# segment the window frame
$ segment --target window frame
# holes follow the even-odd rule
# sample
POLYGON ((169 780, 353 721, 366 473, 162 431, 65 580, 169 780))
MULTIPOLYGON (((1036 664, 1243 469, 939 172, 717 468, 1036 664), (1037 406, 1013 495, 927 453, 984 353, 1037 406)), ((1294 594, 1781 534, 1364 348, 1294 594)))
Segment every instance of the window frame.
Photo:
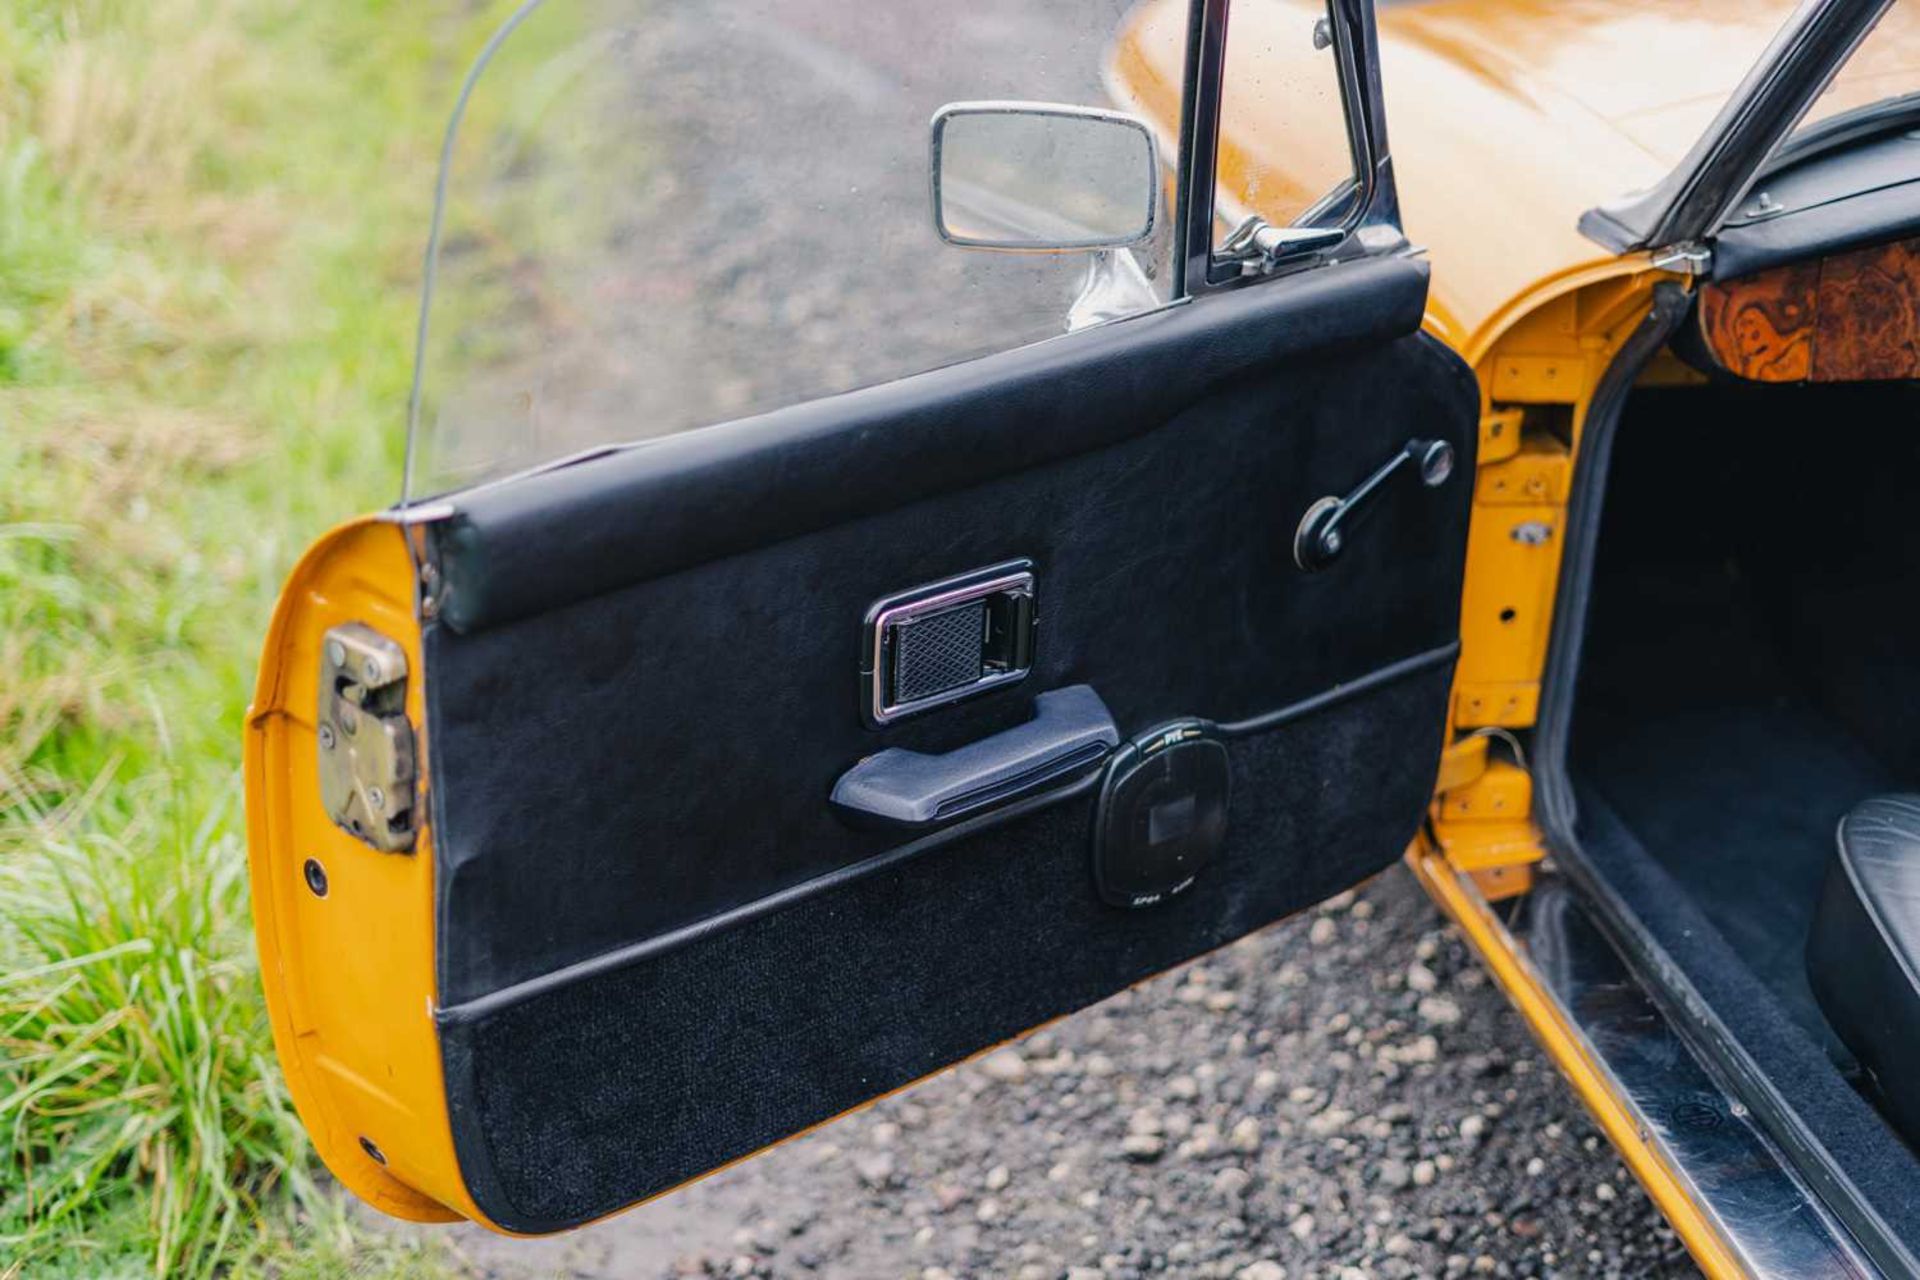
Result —
POLYGON ((1217 209, 1219 132, 1224 91, 1231 0, 1193 0, 1189 35, 1180 183, 1179 247, 1175 268, 1175 297, 1189 297, 1256 284, 1331 260, 1371 218, 1381 186, 1376 177, 1381 144, 1374 127, 1367 69, 1372 64, 1371 29, 1358 7, 1370 0, 1325 0, 1352 165, 1352 175, 1312 206, 1293 225, 1309 226, 1306 215, 1342 211, 1339 220, 1326 228, 1346 235, 1331 251, 1306 252, 1266 273, 1245 275, 1239 263, 1219 258, 1213 236, 1217 209), (1202 173, 1209 175, 1204 183, 1194 180, 1202 173))
POLYGON ((1674 265, 1697 260, 1697 245, 1721 231, 1746 197, 1768 161, 1894 0, 1803 0, 1685 155, 1656 185, 1599 204, 1581 214, 1577 227, 1587 238, 1615 254, 1676 248, 1689 251, 1662 260, 1674 265))

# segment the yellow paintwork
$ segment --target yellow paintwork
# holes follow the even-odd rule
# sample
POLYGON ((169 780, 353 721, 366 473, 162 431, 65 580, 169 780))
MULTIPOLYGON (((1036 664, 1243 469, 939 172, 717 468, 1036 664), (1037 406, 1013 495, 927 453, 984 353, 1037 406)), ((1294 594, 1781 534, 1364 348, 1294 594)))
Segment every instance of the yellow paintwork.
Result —
POLYGON ((1653 283, 1670 277, 1630 258, 1575 271, 1545 284, 1501 311, 1482 329, 1490 338, 1475 355, 1474 367, 1482 392, 1482 439, 1496 429, 1504 446, 1480 458, 1462 604, 1462 650, 1452 714, 1454 728, 1531 726, 1535 719, 1564 541, 1566 504, 1592 397, 1619 350, 1650 308, 1653 283))
MULTIPOLYGON (((1519 428, 1521 444, 1482 458, 1476 485, 1461 622, 1462 647, 1449 728, 1454 733, 1480 724, 1519 728, 1534 724, 1559 571, 1568 493, 1594 391, 1624 342, 1651 307, 1652 285, 1667 275, 1625 260, 1578 269, 1515 299, 1477 327, 1474 367, 1483 393, 1482 439, 1497 421, 1504 442, 1519 428), (1517 541, 1511 532, 1528 521, 1551 531, 1545 542, 1517 541), (1544 430, 1562 426, 1571 445, 1544 430)), ((1531 781, 1522 789, 1512 765, 1496 763, 1439 790, 1431 824, 1439 849, 1418 841, 1408 860, 1425 886, 1461 927, 1574 1088, 1708 1276, 1745 1274, 1680 1179, 1646 1140, 1629 1104, 1583 1043, 1487 903, 1528 889, 1545 844, 1530 815, 1531 781), (1525 804, 1522 814, 1492 819, 1483 808, 1498 800, 1504 816, 1525 804)))
POLYGON ((1534 722, 1559 572, 1571 475, 1594 391, 1622 345, 1650 308, 1652 282, 1665 276, 1623 260, 1587 273, 1587 282, 1562 293, 1544 289, 1532 309, 1503 328, 1496 343, 1477 360, 1475 370, 1482 390, 1483 437, 1491 420, 1509 442, 1517 425, 1519 442, 1510 455, 1480 459, 1469 538, 1467 578, 1462 597, 1462 646, 1453 712, 1455 727, 1524 727, 1534 722))
MULTIPOLYGON (((1585 268, 1618 266, 1613 256, 1577 233, 1582 210, 1663 177, 1748 67, 1780 16, 1738 1, 1651 4, 1570 0, 1442 0, 1380 12, 1380 54, 1395 175, 1408 232, 1434 259, 1428 328, 1473 362, 1514 300, 1585 268), (1665 102, 1658 91, 1677 87, 1691 95, 1679 103, 1665 102)), ((1221 126, 1222 181, 1226 201, 1287 222, 1299 208, 1298 184, 1285 174, 1325 174, 1347 144, 1343 131, 1305 131, 1287 102, 1296 85, 1328 82, 1327 55, 1299 36, 1322 9, 1310 0, 1235 0, 1229 24, 1226 78, 1253 80, 1254 89, 1226 95, 1221 126)), ((1148 0, 1121 32, 1110 79, 1122 101, 1159 123, 1178 118, 1179 40, 1173 32, 1186 21, 1184 0, 1148 0)))
MULTIPOLYGON (((1618 269, 1619 261, 1578 233, 1577 218, 1587 208, 1658 181, 1683 157, 1794 7, 1790 0, 1435 0, 1381 8, 1377 21, 1390 146, 1406 231, 1433 259, 1428 328, 1476 365, 1504 328, 1545 291, 1554 292, 1593 269, 1618 269)), ((1299 103, 1328 82, 1327 55, 1301 36, 1323 8, 1309 0, 1233 0, 1229 25, 1226 80, 1243 85, 1225 94, 1220 141, 1223 202, 1288 222, 1302 204, 1302 180, 1340 169, 1346 138, 1299 103)), ((1117 99, 1163 128, 1178 117, 1184 0, 1148 0, 1122 26, 1108 80, 1117 99)), ((1871 39, 1872 85, 1920 83, 1920 7, 1908 2, 1891 10, 1871 39)), ((1822 111, 1855 104, 1868 92, 1843 75, 1849 91, 1821 104, 1822 111)))
POLYGON ((444 1099, 438 1042, 432 1018, 434 987, 433 869, 430 830, 411 854, 378 853, 331 823, 318 798, 316 716, 321 636, 333 625, 360 620, 401 645, 408 661, 407 715, 418 731, 425 724, 420 631, 415 616, 415 570, 400 527, 365 518, 328 533, 305 554, 285 585, 268 632, 246 729, 245 766, 252 902, 262 973, 277 1054, 299 1115, 327 1167, 343 1184, 384 1212, 419 1222, 480 1216, 459 1176, 444 1099), (302 869, 308 857, 323 864, 328 882, 324 899, 308 891, 302 869), (361 1137, 371 1140, 388 1160, 384 1169, 362 1149, 361 1137))
MULTIPOLYGON (((1508 761, 1483 762, 1480 772, 1465 782, 1456 779, 1438 786, 1431 814, 1433 829, 1441 850, 1454 869, 1474 875, 1488 900, 1508 897, 1532 887, 1532 865, 1545 857, 1538 832, 1531 819, 1532 779, 1525 770, 1508 761)), ((1475 736, 1463 741, 1485 744, 1485 737, 1475 736)))

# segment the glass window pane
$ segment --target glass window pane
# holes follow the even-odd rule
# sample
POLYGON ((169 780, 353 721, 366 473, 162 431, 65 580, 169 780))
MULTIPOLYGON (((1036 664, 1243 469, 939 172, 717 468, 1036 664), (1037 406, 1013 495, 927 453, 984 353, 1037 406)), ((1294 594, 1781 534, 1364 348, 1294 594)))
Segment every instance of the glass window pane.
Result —
POLYGON ((1314 221, 1308 214, 1354 178, 1353 156, 1327 7, 1321 0, 1259 0, 1232 5, 1228 25, 1218 144, 1215 246, 1245 218, 1256 214, 1275 227, 1314 221))
POLYGON ((1113 109, 1121 38, 1144 66, 1183 67, 1184 20, 1129 29, 1131 0, 887 0, 550 0, 532 9, 481 73, 451 144, 437 260, 432 267, 407 489, 415 498, 494 478, 583 451, 644 440, 848 390, 1061 334, 1069 325, 1158 305, 1169 297, 1172 219, 1162 204, 1151 240, 1120 251, 1012 252, 949 245, 936 232, 930 197, 931 118, 945 103, 1004 98, 1113 109), (1102 270, 1096 306, 1087 285, 1096 259, 1102 270))
POLYGON ((1802 121, 1802 128, 1889 99, 1920 91, 1920 4, 1912 0, 1900 0, 1881 16, 1875 27, 1853 53, 1802 121))

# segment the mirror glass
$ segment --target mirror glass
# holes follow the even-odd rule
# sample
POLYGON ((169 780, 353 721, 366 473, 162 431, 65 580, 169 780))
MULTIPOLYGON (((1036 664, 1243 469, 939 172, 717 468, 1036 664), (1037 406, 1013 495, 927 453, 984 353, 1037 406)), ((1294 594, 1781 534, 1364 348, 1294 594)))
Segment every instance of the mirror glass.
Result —
POLYGON ((933 146, 934 214, 942 238, 956 245, 1004 250, 1059 251, 1119 247, 1144 241, 1154 230, 1160 185, 1153 137, 1142 122, 1120 113, 1048 104, 986 103, 947 106, 935 117, 933 146))

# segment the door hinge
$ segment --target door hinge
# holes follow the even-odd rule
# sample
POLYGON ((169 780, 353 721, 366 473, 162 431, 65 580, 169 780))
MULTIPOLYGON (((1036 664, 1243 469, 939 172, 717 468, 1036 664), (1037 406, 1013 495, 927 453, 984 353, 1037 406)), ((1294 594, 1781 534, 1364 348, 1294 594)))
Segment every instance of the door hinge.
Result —
POLYGON ((362 623, 347 623, 328 630, 323 639, 317 709, 318 763, 321 800, 331 820, 372 848, 392 852, 410 851, 414 846, 417 772, 414 730, 405 713, 407 662, 401 646, 362 623))
MULTIPOLYGON (((1437 797, 1431 811, 1433 836, 1452 868, 1472 875, 1490 902, 1525 892, 1532 884, 1534 866, 1544 859, 1546 851, 1540 831, 1532 820, 1532 778, 1520 763, 1486 760, 1484 746, 1476 753, 1482 765, 1476 776, 1458 781, 1437 797)), ((1456 773, 1471 765, 1469 760, 1456 761, 1456 773)), ((1517 748, 1518 740, 1502 735, 1517 748)))

